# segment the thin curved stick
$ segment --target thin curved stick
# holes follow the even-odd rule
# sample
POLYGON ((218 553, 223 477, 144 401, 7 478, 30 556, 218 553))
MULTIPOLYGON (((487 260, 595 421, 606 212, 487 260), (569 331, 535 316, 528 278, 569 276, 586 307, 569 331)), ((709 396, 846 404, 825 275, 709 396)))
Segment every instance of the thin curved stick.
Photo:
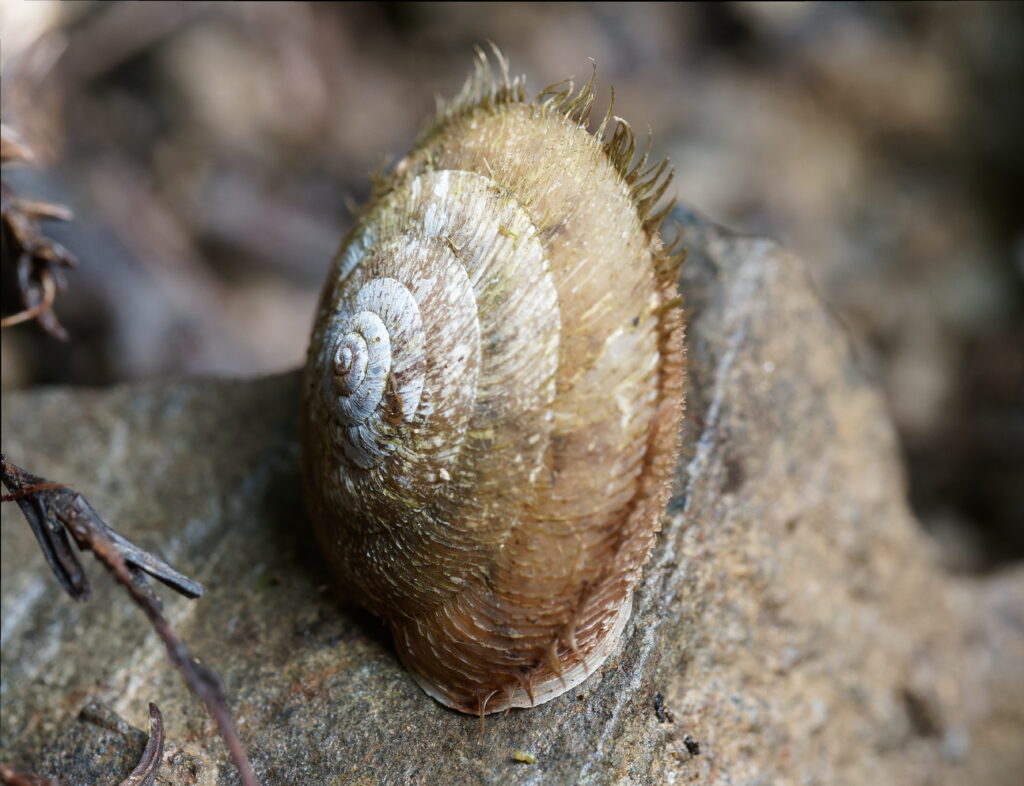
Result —
POLYGON ((0 327, 5 328, 35 319, 41 314, 49 310, 54 302, 56 294, 56 285, 48 270, 43 270, 40 276, 43 292, 43 299, 36 305, 0 319, 0 327))
POLYGON ((162 716, 157 705, 151 702, 149 706, 150 718, 150 735, 143 753, 138 764, 120 786, 153 786, 163 757, 164 741, 162 716))

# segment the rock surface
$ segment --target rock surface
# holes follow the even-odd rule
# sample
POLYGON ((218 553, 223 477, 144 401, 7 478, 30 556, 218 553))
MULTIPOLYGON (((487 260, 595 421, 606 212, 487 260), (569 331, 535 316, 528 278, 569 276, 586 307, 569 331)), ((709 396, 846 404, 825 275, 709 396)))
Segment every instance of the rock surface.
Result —
MULTIPOLYGON (((480 720, 451 712, 425 696, 402 670, 382 628, 370 616, 336 601, 306 529, 297 468, 297 374, 258 379, 165 381, 99 391, 51 390, 4 394, 3 442, 10 459, 39 474, 75 485, 118 530, 208 586, 202 600, 167 599, 167 614, 195 653, 223 676, 242 735, 264 782, 296 784, 393 783, 1012 783, 1024 765, 1024 575, 1018 570, 978 583, 943 576, 906 507, 897 445, 880 397, 860 372, 841 328, 810 287, 800 263, 766 239, 737 237, 678 210, 690 256, 680 280, 688 308, 689 399, 676 491, 655 551, 644 573, 620 647, 600 672, 573 692, 541 707, 480 720), (517 748, 535 754, 534 765, 512 760, 517 748)), ((6 505, 2 525, 2 759, 71 784, 115 784, 132 769, 145 737, 110 716, 145 730, 149 700, 161 706, 168 732, 162 784, 237 782, 212 723, 188 692, 138 611, 87 556, 95 596, 82 606, 63 597, 14 506, 6 505)))

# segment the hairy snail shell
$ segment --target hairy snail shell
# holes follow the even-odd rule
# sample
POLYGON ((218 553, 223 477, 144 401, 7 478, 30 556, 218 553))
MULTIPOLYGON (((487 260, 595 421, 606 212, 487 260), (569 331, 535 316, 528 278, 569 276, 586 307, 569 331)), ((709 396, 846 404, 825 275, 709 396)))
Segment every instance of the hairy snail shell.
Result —
POLYGON ((319 542, 346 592, 388 622, 402 661, 427 693, 454 709, 480 714, 545 702, 580 683, 608 657, 629 615, 631 592, 658 530, 673 473, 682 407, 682 328, 674 278, 678 260, 663 249, 652 208, 669 182, 665 164, 645 169, 628 125, 609 114, 595 136, 585 130, 594 90, 561 83, 529 102, 499 53, 500 74, 494 77, 484 57, 465 88, 382 184, 334 260, 315 322, 303 385, 302 444, 307 503, 319 542))

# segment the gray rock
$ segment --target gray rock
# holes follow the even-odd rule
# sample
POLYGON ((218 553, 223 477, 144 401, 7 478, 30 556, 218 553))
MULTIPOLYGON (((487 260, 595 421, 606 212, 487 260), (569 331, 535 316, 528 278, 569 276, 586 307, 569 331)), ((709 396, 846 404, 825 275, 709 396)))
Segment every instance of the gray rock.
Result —
MULTIPOLYGON (((9 457, 29 470, 77 486, 113 526, 208 586, 202 600, 167 599, 167 614, 196 654, 224 678, 239 727, 257 770, 267 783, 830 783, 1011 783, 1024 764, 1024 574, 1009 572, 985 582, 955 580, 940 573, 907 507, 897 444, 880 396, 860 371, 841 328, 814 292, 800 263, 769 240, 737 237, 678 210, 690 254, 681 278, 688 311, 689 395, 677 487, 658 545, 643 575, 621 646, 597 676, 545 706, 479 720, 451 712, 425 696, 403 671, 380 624, 336 600, 306 527, 297 468, 297 373, 250 380, 169 380, 96 391, 58 389, 4 394, 2 439, 9 457), (534 765, 512 759, 519 748, 535 755, 534 765)), ((128 598, 87 558, 94 598, 81 606, 61 595, 15 506, 6 505, 2 524, 2 759, 67 783, 118 783, 140 753, 143 737, 96 724, 97 704, 145 730, 149 700, 162 707, 167 735, 163 782, 176 784, 237 782, 212 723, 167 661, 162 646, 128 598)))

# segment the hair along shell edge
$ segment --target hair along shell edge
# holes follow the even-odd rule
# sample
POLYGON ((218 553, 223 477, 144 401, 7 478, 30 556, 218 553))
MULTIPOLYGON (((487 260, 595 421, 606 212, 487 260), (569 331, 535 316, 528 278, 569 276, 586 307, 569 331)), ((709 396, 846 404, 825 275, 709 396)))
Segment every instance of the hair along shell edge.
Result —
MULTIPOLYGON (((686 253, 680 247, 680 233, 666 246, 658 231, 675 204, 674 198, 660 204, 674 178, 674 171, 667 158, 655 163, 648 163, 653 147, 653 135, 649 130, 646 146, 641 150, 638 146, 636 134, 628 122, 614 114, 614 88, 610 89, 609 105, 597 129, 592 132, 588 128, 597 93, 596 83, 597 65, 593 59, 591 77, 577 91, 573 79, 565 79, 545 87, 532 100, 527 97, 524 75, 511 76, 508 59, 495 44, 490 43, 491 57, 479 46, 473 70, 456 96, 448 102, 438 97, 436 115, 418 134, 413 150, 423 147, 450 123, 476 112, 494 112, 500 107, 515 104, 531 105, 542 112, 561 116, 585 131, 601 148, 609 164, 619 173, 628 189, 641 224, 655 251, 655 270, 660 280, 675 280, 686 253)), ((386 189, 386 178, 380 175, 375 181, 378 189, 386 189)))

